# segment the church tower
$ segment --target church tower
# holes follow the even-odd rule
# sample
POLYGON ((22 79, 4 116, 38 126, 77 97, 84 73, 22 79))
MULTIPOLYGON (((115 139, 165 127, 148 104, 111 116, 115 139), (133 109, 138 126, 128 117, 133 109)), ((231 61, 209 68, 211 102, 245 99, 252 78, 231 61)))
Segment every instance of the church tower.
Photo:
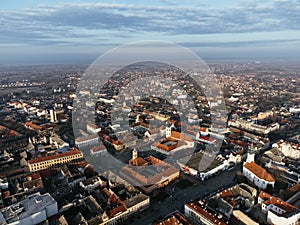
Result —
POLYGON ((166 138, 171 137, 172 128, 172 124, 168 121, 166 124, 166 138))
POLYGON ((253 146, 253 144, 252 142, 250 147, 249 145, 247 156, 246 162, 255 162, 255 150, 253 146))
POLYGON ((134 160, 138 158, 138 152, 135 148, 132 152, 132 160, 134 160))
POLYGON ((139 113, 136 117, 135 123, 139 123, 140 117, 139 113))

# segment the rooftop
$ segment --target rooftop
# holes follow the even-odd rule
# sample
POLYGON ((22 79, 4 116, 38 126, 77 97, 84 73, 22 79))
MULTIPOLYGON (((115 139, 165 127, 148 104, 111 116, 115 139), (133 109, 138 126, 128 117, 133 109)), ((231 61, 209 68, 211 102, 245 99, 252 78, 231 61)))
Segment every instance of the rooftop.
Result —
POLYGON ((0 224, 4 223, 12 223, 16 221, 21 220, 43 210, 45 208, 50 205, 56 204, 56 202, 50 194, 48 193, 41 195, 40 193, 36 193, 29 196, 25 199, 8 207, 4 208, 0 210, 0 224))
POLYGON ((196 200, 186 204, 186 206, 193 210, 193 211, 197 211, 196 212, 207 220, 208 220, 212 223, 216 225, 226 225, 226 223, 225 223, 219 219, 214 215, 207 211, 207 210, 204 205, 202 201, 196 200))
POLYGON ((127 199, 123 202, 126 206, 127 209, 135 205, 148 199, 149 197, 141 193, 140 193, 136 195, 128 199, 127 199))
POLYGON ((192 225, 185 217, 185 216, 178 212, 175 212, 171 214, 164 219, 157 222, 152 225, 192 225))
POLYGON ((264 169, 260 166, 254 162, 246 162, 244 165, 245 169, 246 168, 254 174, 261 179, 262 179, 269 182, 275 182, 275 179, 264 169))
POLYGON ((185 158, 178 160, 183 162, 187 161, 186 165, 200 172, 207 172, 219 166, 223 163, 223 160, 215 158, 214 156, 211 156, 202 152, 197 152, 199 153, 195 153, 191 156, 183 157, 185 158), (201 165, 200 163, 201 161, 201 165), (186 160, 187 159, 189 160, 186 160))
POLYGON ((284 201, 269 194, 263 191, 261 191, 259 195, 259 199, 260 198, 264 200, 263 204, 268 205, 273 205, 284 210, 285 212, 283 214, 295 212, 295 211, 299 210, 298 208, 284 201))
POLYGON ((68 156, 79 154, 83 154, 77 149, 74 148, 70 150, 70 151, 57 154, 50 155, 29 160, 29 163, 32 164, 36 163, 50 160, 59 158, 63 157, 68 156))

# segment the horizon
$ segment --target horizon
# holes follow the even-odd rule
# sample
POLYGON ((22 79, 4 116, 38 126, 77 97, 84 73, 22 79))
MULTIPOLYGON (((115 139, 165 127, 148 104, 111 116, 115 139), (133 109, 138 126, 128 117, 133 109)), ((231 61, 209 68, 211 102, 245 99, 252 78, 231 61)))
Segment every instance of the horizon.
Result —
POLYGON ((18 0, 13 2, 6 2, 2 5, 0 21, 0 65, 18 65, 22 64, 33 65, 37 64, 76 63, 87 63, 92 62, 102 54, 111 49, 127 43, 152 39, 174 43, 190 49, 205 60, 217 59, 247 59, 252 60, 275 59, 300 59, 300 16, 300 3, 296 1, 282 0, 251 1, 241 0, 235 1, 229 0, 219 1, 194 1, 188 0, 184 4, 178 1, 169 0, 153 1, 149 2, 132 0, 128 1, 121 0, 113 1, 72 1, 68 0, 40 1, 33 0, 25 1, 18 0))
MULTIPOLYGON (((257 64, 272 63, 276 63, 280 62, 287 63, 297 63, 300 59, 300 58, 277 58, 273 57, 275 58, 202 58, 203 61, 209 65, 212 64, 216 64, 237 63, 253 63, 257 64)), ((73 59, 70 59, 63 62, 59 62, 55 61, 51 62, 38 62, 36 61, 24 63, 25 62, 19 63, 12 63, 10 64, 0 63, 0 68, 10 68, 27 67, 31 67, 35 66, 39 67, 48 66, 88 66, 95 62, 100 57, 95 57, 94 59, 90 60, 81 61, 77 61, 73 59)), ((117 61, 115 64, 118 65, 117 61)))

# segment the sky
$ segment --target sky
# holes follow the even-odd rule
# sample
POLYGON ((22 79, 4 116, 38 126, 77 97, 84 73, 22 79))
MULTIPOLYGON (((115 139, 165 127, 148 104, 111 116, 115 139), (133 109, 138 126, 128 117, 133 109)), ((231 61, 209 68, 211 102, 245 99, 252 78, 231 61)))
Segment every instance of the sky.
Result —
POLYGON ((300 58, 300 0, 187 0, 183 1, 167 0, 116 0, 112 1, 46 0, 42 1, 32 0, 15 0, 13 1, 2 1, 0 8, 0 65, 20 64, 71 63, 83 62, 89 63, 105 52, 120 45, 136 41, 151 40, 167 41, 181 45, 190 49, 204 59, 236 59, 289 58, 296 59, 300 58))

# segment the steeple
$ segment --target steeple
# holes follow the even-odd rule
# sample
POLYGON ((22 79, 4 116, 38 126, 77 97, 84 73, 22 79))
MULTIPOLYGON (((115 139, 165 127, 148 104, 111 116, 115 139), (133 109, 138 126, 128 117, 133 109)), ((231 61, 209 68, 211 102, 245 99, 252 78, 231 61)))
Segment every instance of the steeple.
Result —
POLYGON ((136 159, 137 157, 138 159, 138 151, 135 149, 133 149, 132 154, 132 160, 136 159))
POLYGON ((167 138, 171 136, 172 128, 172 123, 169 121, 167 121, 166 124, 166 138, 167 138))
POLYGON ((255 162, 255 150, 253 145, 253 141, 250 146, 248 148, 247 158, 246 162, 255 162))

